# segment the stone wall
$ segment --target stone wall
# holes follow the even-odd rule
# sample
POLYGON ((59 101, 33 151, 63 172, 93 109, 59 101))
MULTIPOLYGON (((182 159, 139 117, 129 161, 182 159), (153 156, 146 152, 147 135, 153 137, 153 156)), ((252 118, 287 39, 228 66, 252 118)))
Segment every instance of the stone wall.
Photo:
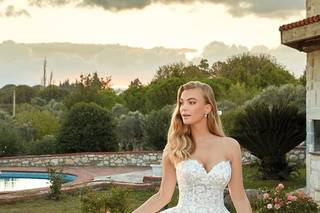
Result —
POLYGON ((0 167, 10 166, 9 167, 15 166, 18 167, 37 167, 46 166, 50 164, 55 166, 59 165, 70 166, 95 166, 99 167, 136 166, 148 166, 151 164, 155 164, 161 161, 162 152, 152 152, 143 151, 139 152, 108 152, 104 153, 100 152, 94 153, 75 153, 67 154, 45 155, 24 156, 12 157, 4 157, 0 158, 0 167))
MULTIPOLYGON (((300 163, 304 164, 306 159, 306 147, 304 146, 297 146, 296 148, 292 150, 287 154, 287 158, 289 162, 294 163, 300 163)), ((248 164, 257 159, 255 156, 251 155, 252 154, 248 151, 243 149, 242 152, 242 160, 243 164, 248 164)))
MULTIPOLYGON (((138 152, 109 152, 103 153, 99 152, 95 153, 75 153, 67 154, 45 155, 26 156, 8 157, 4 157, 0 158, 0 167, 40 167, 49 165, 80 166, 88 166, 107 167, 130 166, 150 166, 150 164, 160 164, 161 160, 162 152, 160 151, 155 152, 143 151, 138 152)), ((305 159, 305 147, 301 146, 293 150, 288 154, 288 158, 292 163, 292 161, 296 162, 298 161, 304 163, 305 159)), ((250 163, 256 159, 255 157, 251 155, 248 151, 244 150, 242 152, 242 159, 244 164, 250 163)))

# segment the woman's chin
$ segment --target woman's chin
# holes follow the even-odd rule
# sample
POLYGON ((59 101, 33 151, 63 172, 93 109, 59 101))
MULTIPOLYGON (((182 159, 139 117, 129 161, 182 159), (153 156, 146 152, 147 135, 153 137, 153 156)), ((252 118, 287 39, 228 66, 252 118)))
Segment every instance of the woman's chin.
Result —
POLYGON ((187 120, 185 120, 182 122, 186 125, 188 125, 192 124, 192 122, 187 120))

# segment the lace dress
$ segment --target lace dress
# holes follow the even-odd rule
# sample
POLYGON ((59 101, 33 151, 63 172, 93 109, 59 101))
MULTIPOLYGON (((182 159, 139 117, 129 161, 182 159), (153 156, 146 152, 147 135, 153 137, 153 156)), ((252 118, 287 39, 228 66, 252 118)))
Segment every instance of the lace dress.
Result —
POLYGON ((189 159, 180 162, 177 164, 176 169, 177 180, 179 189, 179 198, 177 206, 161 211, 161 213, 229 213, 229 211, 225 208, 224 203, 224 190, 231 178, 231 166, 229 161, 221 161, 212 167, 208 173, 202 164, 198 161, 194 159, 189 159))

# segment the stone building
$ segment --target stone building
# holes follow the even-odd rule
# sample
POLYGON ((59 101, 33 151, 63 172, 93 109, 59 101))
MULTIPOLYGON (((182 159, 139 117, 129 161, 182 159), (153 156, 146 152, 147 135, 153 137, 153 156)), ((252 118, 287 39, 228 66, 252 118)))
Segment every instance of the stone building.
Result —
MULTIPOLYGON (((281 35, 281 43, 288 46, 307 53, 306 82, 306 88, 307 92, 306 97, 306 118, 307 126, 306 130, 307 134, 306 143, 306 167, 307 173, 306 190, 312 198, 313 197, 317 202, 320 202, 320 0, 306 0, 306 8, 307 14, 305 19, 292 23, 283 25, 280 27, 281 35)), ((293 60, 292 63, 296 63, 293 60)))

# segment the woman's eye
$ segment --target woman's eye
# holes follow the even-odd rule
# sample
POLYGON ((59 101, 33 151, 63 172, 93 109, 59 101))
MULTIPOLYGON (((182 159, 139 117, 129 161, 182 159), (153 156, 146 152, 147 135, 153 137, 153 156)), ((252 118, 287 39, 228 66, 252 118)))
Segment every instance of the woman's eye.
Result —
POLYGON ((195 104, 197 102, 192 101, 188 103, 192 104, 191 105, 195 104))

